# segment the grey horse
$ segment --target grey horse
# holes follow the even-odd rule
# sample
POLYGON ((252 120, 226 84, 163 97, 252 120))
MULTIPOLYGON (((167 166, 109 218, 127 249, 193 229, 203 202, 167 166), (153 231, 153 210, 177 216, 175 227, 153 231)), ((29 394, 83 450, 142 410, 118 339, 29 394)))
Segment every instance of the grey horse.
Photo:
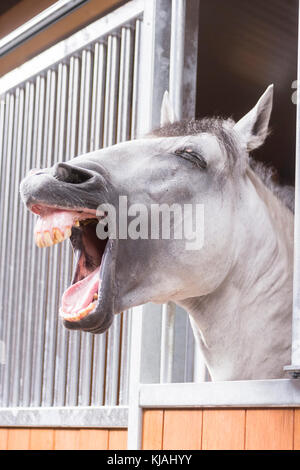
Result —
MULTIPOLYGON (((22 200, 32 212, 39 215, 35 230, 35 239, 38 246, 49 246, 70 238, 77 262, 72 284, 63 295, 60 310, 65 327, 101 334, 111 325, 114 314, 149 301, 159 303, 173 301, 188 310, 194 332, 213 380, 228 380, 283 377, 283 366, 290 363, 292 296, 293 231, 293 193, 288 189, 274 184, 269 172, 254 162, 248 153, 263 144, 267 135, 274 90, 270 85, 253 109, 235 124, 231 119, 211 118, 174 122, 173 113, 166 97, 162 111, 162 126, 143 138, 122 143, 77 157, 66 163, 58 163, 50 168, 31 171, 21 183, 22 200), (178 237, 148 236, 139 235, 136 222, 135 236, 112 235, 107 208, 114 207, 118 217, 123 216, 120 206, 121 197, 129 209, 126 215, 129 225, 142 207, 150 215, 143 220, 149 222, 152 207, 203 207, 202 227, 203 243, 196 249, 187 249, 188 234, 178 237), (108 237, 98 236, 98 227, 107 232, 108 237)), ((170 210, 170 225, 174 232, 178 221, 170 210)))

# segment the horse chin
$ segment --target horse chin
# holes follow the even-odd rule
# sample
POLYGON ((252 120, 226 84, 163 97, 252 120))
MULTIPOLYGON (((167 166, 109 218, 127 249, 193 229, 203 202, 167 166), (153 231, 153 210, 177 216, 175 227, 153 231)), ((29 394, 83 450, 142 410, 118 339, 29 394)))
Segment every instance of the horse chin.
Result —
POLYGON ((31 210, 39 215, 35 229, 35 241, 39 247, 50 246, 70 238, 76 261, 75 273, 71 284, 62 296, 60 312, 65 327, 69 329, 82 330, 96 334, 105 332, 110 326, 114 318, 115 290, 115 270, 118 240, 98 238, 96 229, 101 217, 96 217, 95 211, 88 209, 68 209, 35 205, 31 210))

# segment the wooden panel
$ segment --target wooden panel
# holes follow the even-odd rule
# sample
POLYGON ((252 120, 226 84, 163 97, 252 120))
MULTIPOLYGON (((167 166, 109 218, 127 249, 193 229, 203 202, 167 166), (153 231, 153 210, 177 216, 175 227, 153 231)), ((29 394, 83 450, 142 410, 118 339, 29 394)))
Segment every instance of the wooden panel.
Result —
POLYGON ((109 433, 109 440, 108 449, 111 450, 126 450, 127 448, 127 442, 128 434, 127 429, 120 429, 118 430, 110 430, 109 433))
POLYGON ((203 410, 202 450, 240 450, 244 449, 245 439, 245 410, 217 409, 212 410, 203 410))
POLYGON ((0 450, 5 450, 7 449, 8 439, 8 429, 2 428, 0 428, 0 450))
MULTIPOLYGON (((0 77, 20 65, 52 45, 69 36, 76 31, 85 26, 104 14, 111 9, 125 2, 120 0, 90 0, 89 2, 47 28, 35 36, 19 46, 11 52, 0 58, 0 77)), ((27 20, 36 14, 36 6, 32 7, 32 4, 40 2, 29 0, 23 0, 20 4, 14 7, 14 15, 7 17, 4 14, 1 22, 6 24, 7 30, 11 30, 17 25, 12 17, 17 17, 17 22, 20 24, 27 20), (30 15, 28 8, 33 12, 30 15), (20 14, 16 13, 20 10, 20 14)), ((52 3, 51 0, 43 0, 43 5, 48 6, 52 3)))
POLYGON ((295 409, 294 412, 294 450, 300 450, 300 409, 295 409))
POLYGON ((158 450, 162 449, 163 431, 164 410, 145 410, 143 414, 143 421, 142 444, 142 448, 145 450, 158 450))
POLYGON ((42 429, 31 429, 30 432, 30 441, 29 445, 30 450, 52 450, 54 447, 54 430, 52 429, 44 429, 40 428, 42 429))
POLYGON ((29 448, 30 434, 30 429, 24 428, 10 428, 8 431, 8 440, 7 449, 10 450, 28 450, 29 448))
POLYGON ((164 415, 163 442, 163 449, 168 449, 196 450, 201 449, 202 427, 202 410, 165 410, 164 415))
POLYGON ((108 430, 102 429, 81 429, 79 432, 79 450, 108 450, 108 430))
POLYGON ((0 450, 12 449, 33 450, 105 450, 109 449, 114 450, 127 450, 127 429, 59 429, 37 428, 0 428, 0 450))
POLYGON ((246 449, 253 450, 289 450, 293 448, 293 415, 294 413, 292 409, 255 409, 255 410, 246 410, 246 449))
POLYGON ((54 449, 57 450, 75 450, 79 449, 80 441, 80 430, 76 429, 56 429, 54 433, 54 449))

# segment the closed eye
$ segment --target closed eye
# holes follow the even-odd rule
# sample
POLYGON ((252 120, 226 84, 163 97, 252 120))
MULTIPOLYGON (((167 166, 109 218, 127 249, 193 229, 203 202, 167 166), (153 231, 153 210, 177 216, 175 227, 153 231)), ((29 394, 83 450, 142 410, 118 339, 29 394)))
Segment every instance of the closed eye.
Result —
POLYGON ((193 163, 197 166, 203 170, 207 168, 207 162, 203 156, 200 153, 189 147, 184 147, 186 148, 181 148, 177 149, 174 153, 179 156, 193 163))

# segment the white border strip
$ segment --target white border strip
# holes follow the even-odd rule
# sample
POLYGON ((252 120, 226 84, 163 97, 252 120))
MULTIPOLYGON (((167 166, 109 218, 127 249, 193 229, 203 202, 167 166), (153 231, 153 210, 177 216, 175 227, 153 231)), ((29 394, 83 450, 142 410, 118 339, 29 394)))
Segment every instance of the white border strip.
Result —
POLYGON ((123 406, 105 407, 85 407, 37 407, 23 408, 19 407, 11 408, 0 408, 0 427, 49 427, 54 428, 59 427, 92 428, 127 428, 128 424, 128 407, 123 406))
POLYGON ((300 380, 288 379, 282 379, 280 380, 258 380, 244 381, 222 382, 190 383, 174 384, 162 384, 140 385, 140 407, 145 408, 174 408, 229 407, 292 407, 300 407, 300 380))
POLYGON ((3 76, 0 80, 0 96, 9 90, 24 82, 35 75, 42 72, 71 55, 95 41, 100 39, 120 27, 129 23, 134 19, 142 15, 144 8, 144 0, 131 0, 131 1, 77 32, 73 35, 50 48, 3 76))

